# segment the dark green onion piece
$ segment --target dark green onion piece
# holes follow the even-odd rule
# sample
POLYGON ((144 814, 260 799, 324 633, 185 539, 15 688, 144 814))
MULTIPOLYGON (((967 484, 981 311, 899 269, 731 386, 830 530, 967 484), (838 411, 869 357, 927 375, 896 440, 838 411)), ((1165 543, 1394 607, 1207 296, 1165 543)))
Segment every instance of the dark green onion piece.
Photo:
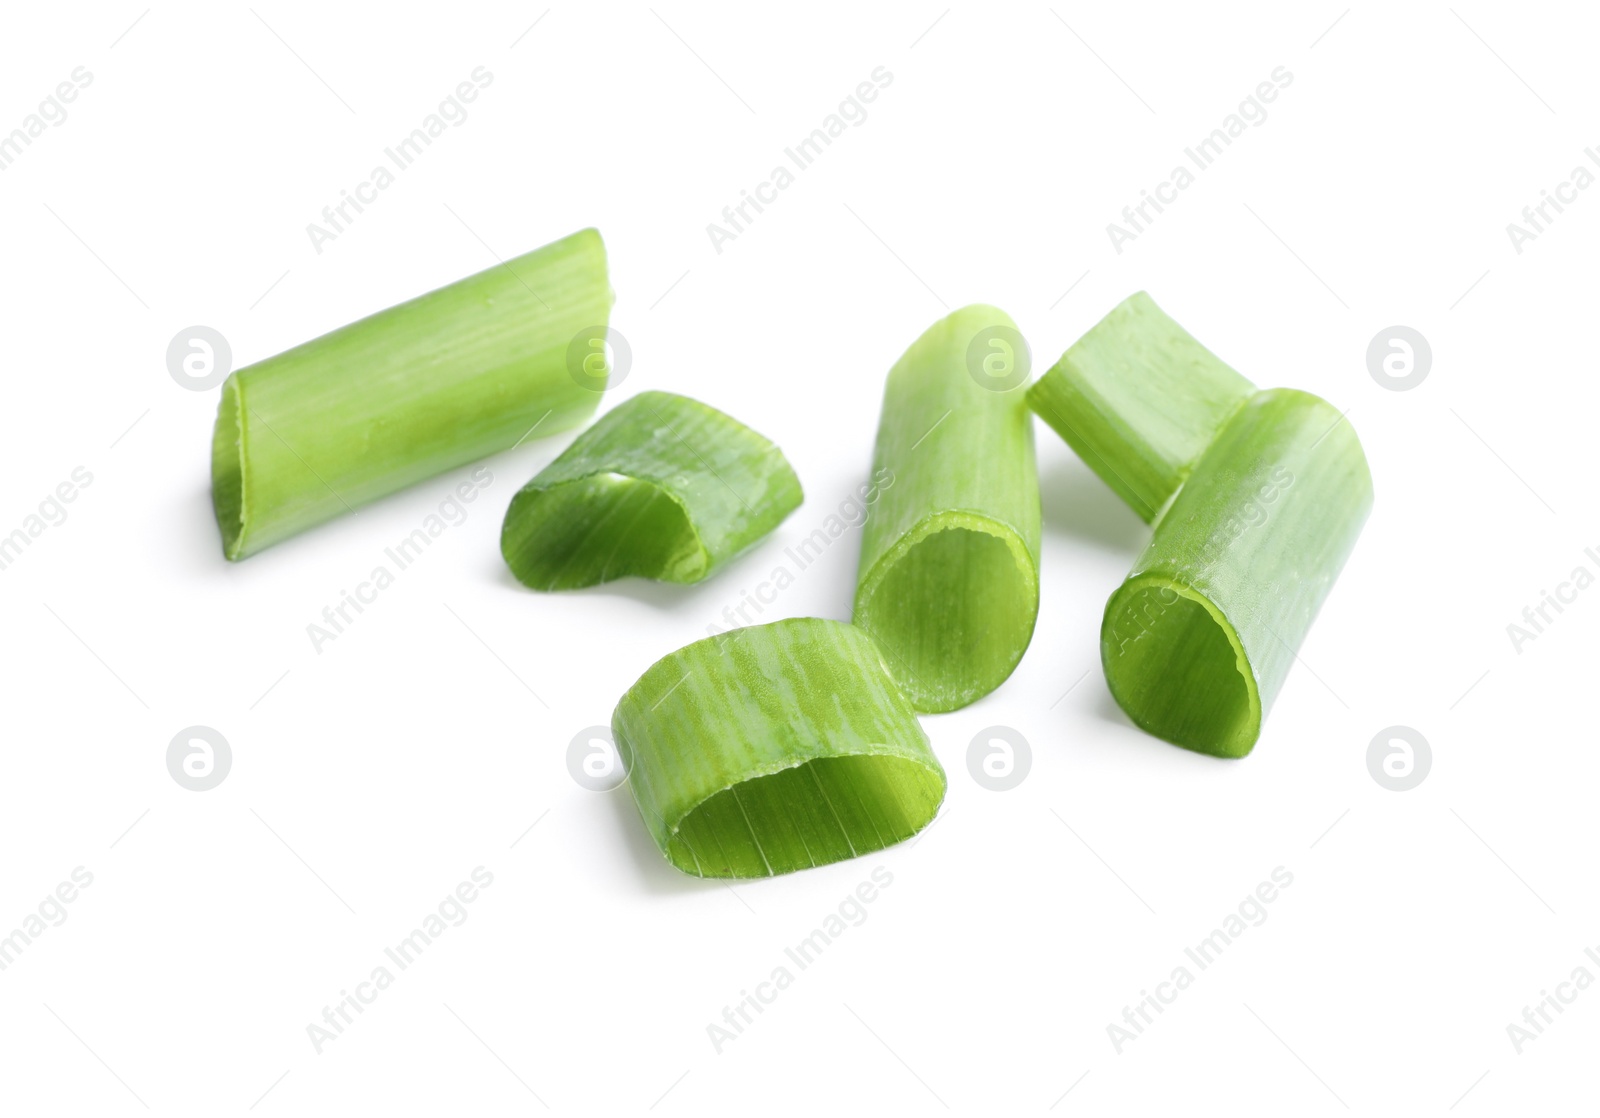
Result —
POLYGON ((1136 724, 1158 737, 1193 750, 1232 758, 1249 753, 1302 643, 1362 529, 1373 500, 1372 480, 1359 440, 1338 410, 1320 398, 1291 389, 1272 389, 1253 394, 1208 447, 1155 527, 1154 536, 1106 607, 1101 636, 1103 667, 1111 693, 1136 724))
POLYGON ((603 416, 515 495, 505 516, 500 549, 518 580, 538 590, 574 589, 632 575, 678 583, 698 582, 778 526, 803 501, 800 483, 778 447, 728 415, 687 397, 652 390, 632 397, 603 416))
POLYGON ((742 629, 692 643, 655 663, 622 698, 612 717, 613 734, 645 826, 670 863, 684 872, 701 877, 762 877, 827 864, 878 850, 912 836, 934 818, 947 782, 911 707, 868 636, 852 624, 802 617, 742 629))

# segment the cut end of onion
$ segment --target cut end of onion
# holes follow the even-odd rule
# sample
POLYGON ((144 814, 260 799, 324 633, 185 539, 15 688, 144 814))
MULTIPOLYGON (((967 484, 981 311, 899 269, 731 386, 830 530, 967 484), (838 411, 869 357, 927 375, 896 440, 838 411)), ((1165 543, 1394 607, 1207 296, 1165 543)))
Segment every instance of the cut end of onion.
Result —
POLYGON ((545 591, 579 589, 630 575, 686 584, 705 577, 709 557, 685 510, 668 491, 651 482, 612 473, 603 473, 541 490, 525 489, 514 498, 502 531, 502 554, 515 577, 526 586, 545 591))
POLYGON ((926 765, 896 757, 867 755, 823 758, 737 784, 710 797, 681 821, 664 853, 677 868, 701 877, 755 877, 779 875, 848 859, 888 847, 914 835, 931 820, 944 796, 944 776, 926 765))
POLYGON ((907 698, 896 685, 880 650, 866 633, 854 625, 816 618, 795 618, 725 633, 690 644, 655 663, 622 698, 612 718, 612 731, 643 821, 669 863, 688 874, 714 878, 771 876, 836 862, 885 848, 917 833, 933 819, 945 794, 946 778, 907 698))
POLYGON ((902 538, 862 581, 855 603, 854 619, 882 648, 899 683, 918 711, 937 713, 959 709, 994 690, 1010 676, 1030 643, 1038 604, 1038 587, 1033 559, 1026 544, 1015 531, 989 518, 966 513, 943 513, 928 518, 902 538))
POLYGON ((515 576, 528 587, 545 591, 583 588, 630 575, 677 583, 695 583, 764 537, 796 508, 804 498, 799 482, 781 449, 733 418, 691 398, 653 390, 633 397, 606 414, 516 494, 506 514, 501 537, 502 554, 515 576))
POLYGON ((1158 576, 1130 578, 1111 598, 1105 611, 1101 641, 1104 672, 1113 697, 1137 726, 1154 736, 1195 751, 1230 758, 1244 757, 1252 750, 1260 732, 1262 709, 1257 683, 1236 631, 1213 602, 1192 588, 1158 576))
POLYGON ((245 557, 245 520, 244 481, 245 459, 243 446, 244 432, 239 378, 229 377, 224 385, 213 437, 212 460, 212 494, 215 516, 222 534, 224 555, 230 561, 245 557))

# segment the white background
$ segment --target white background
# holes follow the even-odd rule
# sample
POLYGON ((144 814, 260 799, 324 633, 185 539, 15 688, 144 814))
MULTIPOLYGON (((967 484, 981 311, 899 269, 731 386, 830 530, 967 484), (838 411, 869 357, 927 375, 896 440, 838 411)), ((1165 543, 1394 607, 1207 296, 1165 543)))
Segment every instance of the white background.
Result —
MULTIPOLYGON (((78 65, 93 83, 0 177, 5 406, 0 408, 0 533, 16 528, 79 465, 94 481, 0 578, 7 764, 0 790, 0 931, 17 926, 78 865, 95 880, 0 978, 0 1109, 15 1114, 540 1112, 965 1112, 1502 1113, 1590 1099, 1600 993, 1586 992, 1518 1055, 1505 1028, 1598 945, 1593 677, 1600 590, 1588 591, 1519 655, 1505 628, 1600 545, 1593 511, 1596 189, 1517 255, 1504 229, 1600 143, 1592 91, 1594 23, 1574 8, 1466 6, 859 6, 363 8, 266 0, 260 5, 26 5, 4 17, 0 132, 16 127, 78 65), (1038 372, 1121 298, 1139 288, 1258 384, 1300 386, 1348 409, 1376 477, 1376 510, 1248 759, 1222 763, 1143 736, 1109 700, 1097 662, 1098 617, 1148 531, 1042 425, 1043 597, 1035 641, 1011 681, 975 706, 924 722, 951 781, 941 819, 916 841, 857 861, 733 887, 681 877, 653 849, 626 791, 589 793, 567 776, 566 747, 657 657, 703 634, 866 477, 884 372, 945 309, 981 300, 1007 308, 1033 343, 1038 372), (520 589, 498 557, 499 519, 512 493, 571 438, 536 441, 489 461, 495 480, 470 513, 319 655, 305 629, 433 510, 457 478, 444 476, 233 566, 223 562, 209 501, 209 441, 217 394, 178 387, 164 365, 169 340, 195 323, 221 330, 241 365, 593 223, 604 232, 633 369, 602 407, 649 387, 702 397, 778 441, 804 481, 808 501, 771 539, 705 584, 685 589, 630 582, 552 597, 520 589), (448 133, 320 255, 304 230, 479 65, 495 80, 448 133), (704 229, 880 65, 894 82, 795 185, 718 255, 704 229), (1280 65, 1294 76, 1270 111, 1120 255, 1104 230, 1280 65), (879 865, 894 885, 736 1041, 717 1054, 705 1031, 879 865), (495 883, 320 1056, 305 1030, 480 864, 495 883), (1280 865, 1294 884, 1121 1055, 1106 1029, 1280 865), (1032 772, 1014 792, 986 792, 967 773, 968 742, 990 725, 1014 727, 1032 743, 1032 772), (226 735, 234 768, 212 792, 180 789, 165 767, 168 740, 195 723, 226 735), (1368 341, 1397 322, 1426 334, 1434 365, 1420 388, 1393 393, 1368 375, 1368 341), (1386 791, 1367 772, 1368 742, 1397 723, 1431 742, 1433 769, 1414 791, 1386 791)), ((847 617, 857 555, 852 533, 762 615, 847 617)))

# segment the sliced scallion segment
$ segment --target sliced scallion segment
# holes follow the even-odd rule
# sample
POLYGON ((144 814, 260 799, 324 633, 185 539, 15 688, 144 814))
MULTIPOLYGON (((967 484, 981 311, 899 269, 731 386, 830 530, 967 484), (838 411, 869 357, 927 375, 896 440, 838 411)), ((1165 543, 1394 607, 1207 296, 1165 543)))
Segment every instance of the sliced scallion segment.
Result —
POLYGON ((1111 693, 1136 724, 1158 737, 1193 750, 1232 758, 1249 753, 1301 644, 1352 549, 1371 508, 1374 489, 1360 441, 1336 408, 1316 396, 1290 389, 1272 389, 1252 395, 1207 448, 1157 524, 1152 539, 1106 607, 1101 636, 1103 667, 1111 693))
POLYGON ((574 589, 632 575, 679 583, 697 582, 771 531, 802 503, 801 483, 778 447, 732 417, 687 397, 652 390, 636 395, 603 416, 513 497, 502 530, 502 555, 520 582, 539 590, 574 589))
POLYGON ((947 782, 912 709, 868 636, 852 624, 802 617, 737 630, 692 643, 657 662, 623 695, 612 718, 613 734, 643 821, 668 861, 684 872, 703 877, 762 877, 830 863, 887 847, 914 834, 935 817, 947 782))
POLYGON ((589 229, 346 326, 232 374, 226 380, 212 441, 213 500, 227 558, 236 560, 361 505, 444 471, 513 446, 531 433, 550 434, 580 423, 593 412, 604 384, 569 368, 569 350, 580 331, 604 332, 612 303, 604 246, 597 231, 589 229))
POLYGON ((1037 615, 1040 508, 1031 416, 1025 402, 1025 346, 1010 317, 994 307, 975 305, 957 311, 926 330, 889 373, 875 449, 874 476, 894 477, 864 526, 853 619, 878 642, 905 692, 919 711, 957 710, 994 690, 1012 673, 1030 641, 1037 615))
POLYGON ((1148 522, 1153 521, 1223 425, 1255 390, 1253 384, 1213 355, 1141 291, 1120 303, 1071 347, 1028 392, 1029 404, 1127 504, 1148 522))

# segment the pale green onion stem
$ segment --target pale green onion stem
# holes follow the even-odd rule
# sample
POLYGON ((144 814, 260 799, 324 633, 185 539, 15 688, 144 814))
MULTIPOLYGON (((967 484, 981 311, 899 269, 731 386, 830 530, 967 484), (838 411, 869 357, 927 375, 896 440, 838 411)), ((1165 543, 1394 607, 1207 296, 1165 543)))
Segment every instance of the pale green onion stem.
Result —
POLYGON ((580 335, 604 334, 612 302, 603 243, 597 231, 589 229, 334 331, 230 375, 224 386, 212 445, 213 502, 227 558, 236 560, 406 486, 517 444, 579 424, 593 412, 605 383, 588 378, 569 356, 580 335))
POLYGON ((874 475, 893 478, 864 526, 853 620, 876 639, 904 690, 918 710, 933 712, 961 708, 995 689, 1011 674, 1029 644, 1037 615, 1040 511, 1032 426, 1023 385, 996 374, 1026 370, 1021 340, 1010 317, 996 308, 975 304, 934 324, 908 349, 889 373, 875 449, 874 475))
POLYGON ((1252 383, 1221 361, 1163 312, 1146 293, 1138 292, 1123 301, 1080 338, 1028 392, 1029 404, 1144 521, 1153 521, 1223 425, 1254 391, 1252 383))

